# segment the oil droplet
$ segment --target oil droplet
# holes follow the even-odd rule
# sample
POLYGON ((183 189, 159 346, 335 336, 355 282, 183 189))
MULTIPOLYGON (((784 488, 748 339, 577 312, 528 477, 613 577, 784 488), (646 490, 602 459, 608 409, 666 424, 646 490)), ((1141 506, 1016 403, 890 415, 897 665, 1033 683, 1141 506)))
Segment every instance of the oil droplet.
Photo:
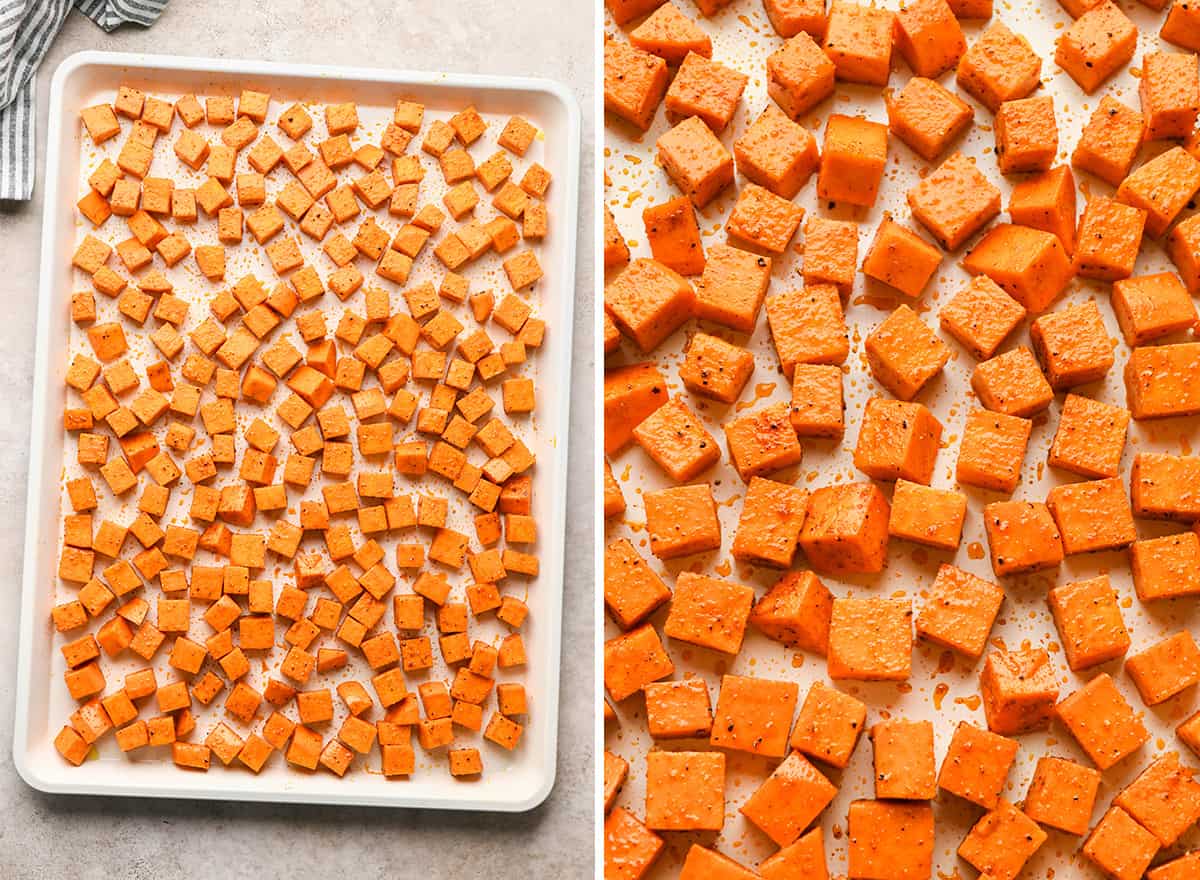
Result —
POLYGON ((792 655, 791 664, 793 668, 800 668, 804 665, 805 659, 804 654, 797 652, 792 655))
POLYGON ((939 683, 934 690, 932 700, 935 710, 941 711, 943 700, 949 691, 949 687, 944 683, 939 683))
POLYGON ((973 694, 966 697, 956 697, 953 702, 957 705, 962 705, 975 712, 979 707, 981 703, 981 698, 977 695, 973 694))
POLYGON ((971 542, 968 547, 968 557, 973 560, 978 560, 984 558, 984 548, 980 542, 971 542))
POLYGON ((949 650, 945 650, 940 654, 937 670, 937 674, 945 674, 953 671, 955 658, 953 652, 949 650))
POLYGON ((732 570, 732 566, 728 560, 724 560, 716 566, 714 567, 717 574, 723 577, 728 576, 732 570))

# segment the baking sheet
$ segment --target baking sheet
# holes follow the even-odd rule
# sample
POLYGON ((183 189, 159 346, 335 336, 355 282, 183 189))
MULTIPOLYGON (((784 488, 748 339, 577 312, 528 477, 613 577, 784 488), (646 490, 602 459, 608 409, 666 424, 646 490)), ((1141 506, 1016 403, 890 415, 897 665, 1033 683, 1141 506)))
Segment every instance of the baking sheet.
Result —
MULTIPOLYGON (((677 377, 686 340, 697 328, 743 344, 747 338, 715 325, 689 322, 655 351, 673 396, 679 394, 700 416, 723 450, 721 464, 696 479, 712 481, 722 526, 721 550, 662 563, 649 552, 641 493, 671 484, 659 468, 635 445, 610 461, 628 504, 626 513, 607 522, 605 541, 627 536, 670 587, 680 570, 701 571, 753 586, 760 597, 780 572, 737 563, 729 552, 746 487, 729 463, 721 424, 739 413, 791 398, 789 384, 780 369, 763 315, 747 345, 755 355, 756 369, 737 403, 730 407, 690 394, 677 377)), ((1070 556, 1058 570, 1002 580, 1008 596, 991 635, 994 643, 1048 647, 1065 697, 1100 672, 1108 672, 1137 712, 1144 707, 1118 660, 1076 675, 1066 665, 1046 601, 1049 587, 1109 572, 1133 640, 1130 655, 1182 627, 1195 627, 1197 599, 1142 605, 1133 591, 1126 552, 1070 556)), ((1135 60, 1090 97, 1053 63, 1054 41, 1072 19, 1054 2, 997 1, 994 17, 1028 38, 1043 61, 1041 93, 1053 95, 1060 136, 1057 164, 1068 161, 1083 125, 1105 92, 1136 108, 1138 67, 1146 50, 1182 51, 1157 39, 1164 15, 1131 2, 1120 5, 1141 31, 1135 60)), ((868 703, 868 726, 889 716, 933 721, 938 767, 960 720, 986 726, 977 690, 981 666, 921 640, 914 645, 912 677, 904 684, 841 682, 836 686, 868 703)), ((846 363, 846 436, 839 442, 801 438, 805 456, 799 467, 770 476, 810 488, 868 478, 853 467, 852 454, 864 405, 873 395, 891 396, 871 377, 862 342, 899 302, 908 302, 859 274, 847 306, 851 351, 846 363)), ((879 576, 822 577, 836 596, 909 597, 917 612, 940 564, 946 561, 994 582, 981 517, 983 505, 1006 496, 961 486, 968 499, 967 520, 958 552, 947 553, 892 539, 886 568, 879 576)), ((609 183, 604 198, 635 257, 650 257, 640 212, 680 194, 655 162, 655 141, 669 126, 661 106, 651 129, 644 135, 612 117, 606 118, 604 160, 609 183)), ((709 20, 688 0, 675 2, 712 37, 714 59, 750 77, 734 120, 719 137, 728 149, 767 105, 765 60, 781 43, 757 0, 738 0, 709 20)), ((722 673, 795 681, 802 701, 812 681, 828 682, 822 657, 784 648, 749 626, 743 650, 734 658, 663 638, 679 678, 702 676, 715 705, 722 673)), ((777 848, 736 811, 778 762, 727 751, 726 824, 721 834, 665 832, 666 849, 648 876, 652 880, 675 877, 689 845, 701 842, 753 867, 777 848)), ((911 217, 904 195, 932 167, 893 136, 879 199, 870 210, 817 203, 814 175, 795 200, 807 214, 858 221, 860 266, 884 212, 930 239, 911 217)), ((954 469, 966 416, 977 406, 968 384, 976 360, 946 333, 938 331, 953 353, 945 371, 917 395, 945 426, 932 486, 955 488, 954 469)), ((1194 688, 1144 712, 1151 739, 1139 752, 1105 773, 1092 824, 1123 785, 1161 753, 1178 750, 1186 763, 1200 763, 1174 735, 1174 727, 1198 707, 1194 688)), ((620 721, 606 725, 605 746, 630 761, 630 777, 616 803, 644 819, 644 755, 650 748, 707 749, 703 740, 653 742, 646 732, 643 699, 636 695, 615 707, 620 721)), ((817 764, 841 790, 821 818, 831 877, 846 876, 846 812, 852 800, 873 797, 871 746, 864 735, 844 772, 817 764)), ((983 811, 945 793, 934 804, 937 827, 934 876, 945 879, 977 875, 954 851, 983 811)), ((1098 302, 1115 345, 1116 362, 1104 381, 1075 389, 1087 396, 1124 406, 1123 368, 1129 352, 1109 306, 1109 285, 1076 278, 1051 310, 1092 298, 1098 302)), ((1048 412, 1037 417, 1014 499, 1043 500, 1052 486, 1078 478, 1045 466, 1064 397, 1060 392, 1048 412)), ((1039 756, 1063 755, 1092 766, 1066 730, 1056 723, 1049 730, 1024 735, 1003 796, 1015 802, 1023 799, 1039 756)), ((1121 469, 1126 485, 1133 455, 1141 450, 1192 454, 1200 421, 1193 418, 1132 423, 1121 469)), ((881 90, 839 82, 835 94, 798 120, 822 142, 829 114, 860 115, 887 124, 881 90)), ((1102 874, 1077 852, 1083 840, 1048 828, 1049 839, 1023 871, 1022 877, 1097 878, 1102 874)), ((964 93, 960 95, 976 110, 975 125, 953 148, 978 159, 978 168, 1001 189, 1006 209, 1011 185, 996 168, 991 113, 964 93)), ((974 240, 945 257, 933 280, 912 307, 937 331, 937 311, 970 279, 958 263, 974 240)), ((736 185, 696 214, 705 245, 726 241, 722 226, 744 180, 739 173, 736 185)), ((802 230, 788 253, 776 259, 768 296, 800 286, 802 230)), ((1135 275, 1172 269, 1159 243, 1146 237, 1135 275)), ((1079 211, 1088 193, 1111 195, 1112 187, 1077 170, 1079 211)), ((1181 525, 1137 520, 1140 538, 1178 531, 1181 525)), ((627 341, 606 362, 610 366, 646 359, 627 341)), ((889 87, 901 89, 912 74, 896 52, 889 87)), ((1029 344, 1028 321, 1000 350, 1029 344)), ((969 46, 990 22, 964 22, 969 46)), ((618 28, 606 14, 605 32, 624 40, 634 25, 618 28)), ((1200 835, 1194 827, 1171 852, 1197 846, 1200 835)), ((1140 162, 1170 145, 1160 141, 1144 148, 1140 162)), ((650 618, 661 634, 666 607, 650 618)), ((956 93, 953 70, 939 80, 956 93)), ((606 618, 605 639, 621 631, 606 618)), ((793 567, 808 567, 799 551, 793 567)), ((897 0, 877 4, 898 10, 897 0)))
MULTIPOLYGON (((545 377, 569 377, 579 150, 579 108, 567 89, 545 80, 92 52, 73 55, 57 70, 51 92, 33 413, 14 759, 24 779, 42 791, 514 811, 535 807, 550 793, 555 773, 569 401, 545 377), (522 114, 542 131, 523 159, 513 159, 517 175, 538 160, 555 176, 547 196, 551 232, 535 250, 546 275, 528 297, 548 326, 545 342, 523 369, 538 382, 537 413, 516 431, 536 455, 534 497, 541 575, 502 589, 527 600, 531 613, 522 631, 529 659, 525 669, 497 670, 497 680, 524 682, 531 706, 521 743, 511 754, 456 728, 456 744, 480 746, 486 772, 477 780, 457 781, 448 774, 444 752, 427 754, 416 743, 417 768, 410 779, 385 779, 379 772, 379 753, 356 759, 344 780, 324 771, 307 774, 274 755, 257 778, 243 768, 213 767, 206 775, 179 771, 162 748, 123 756, 109 736, 80 768, 70 767, 54 750, 52 739, 75 706, 62 683, 61 636, 48 621, 51 607, 74 596, 75 589, 56 578, 63 481, 77 475, 73 441, 65 443, 60 416, 68 398, 62 381, 71 356, 87 344, 67 316, 70 293, 91 286, 69 263, 74 246, 88 232, 114 244, 128 234, 120 217, 94 232, 73 208, 101 155, 115 156, 125 133, 96 149, 78 123, 78 109, 113 97, 118 84, 127 82, 160 96, 230 94, 254 87, 273 95, 264 131, 286 147, 292 142, 273 130, 278 115, 295 100, 320 104, 356 100, 361 122, 353 143, 376 142, 399 96, 426 103, 425 127, 409 149, 416 152, 428 123, 475 103, 488 123, 488 134, 470 149, 478 163, 496 150, 495 138, 510 114, 522 114)), ((227 248, 226 282, 213 284, 200 277, 190 256, 165 273, 192 305, 183 334, 207 317, 207 298, 249 272, 270 284, 277 276, 247 231, 243 244, 227 248)), ((471 534, 469 504, 441 481, 412 483, 400 478, 398 493, 428 488, 450 498, 451 526, 471 534)), ((498 256, 489 254, 464 271, 475 289, 509 290, 498 256)), ((182 124, 158 141, 152 173, 201 182, 170 152, 182 124)), ((207 709, 195 704, 198 742, 219 719, 243 735, 260 728, 264 710, 251 728, 223 715, 223 693, 207 709)), ((347 667, 326 675, 315 673, 306 688, 334 687, 347 678, 363 678, 370 670, 355 651, 347 667)), ((238 407, 238 451, 246 447, 240 431, 257 415, 286 432, 270 405, 238 407)), ((335 266, 289 222, 284 233, 298 236, 305 259, 325 277, 335 266)), ((432 252, 436 235, 417 258, 409 285, 443 274, 432 252)), ((422 155, 426 173, 420 202, 439 201, 445 187, 431 157, 422 155)), ((283 657, 277 646, 266 664, 254 656, 248 683, 259 688, 283 657)), ((165 521, 186 523, 187 480, 176 487, 165 521)), ((215 219, 202 219, 185 233, 192 244, 216 242, 215 219)), ((264 573, 279 589, 291 579, 290 566, 271 553, 264 573)), ((102 661, 109 683, 145 663, 136 658, 102 661)), ((495 642, 505 627, 471 618, 471 637, 495 642)), ((393 310, 404 308, 399 288, 363 267, 366 283, 390 290, 393 310)), ((410 689, 428 678, 450 679, 440 654, 428 674, 407 675, 410 689)), ((174 679, 166 644, 153 659, 160 683, 174 679)), ((329 294, 319 301, 332 330, 343 305, 329 294)), ((267 176, 268 202, 291 178, 284 170, 267 176)), ((323 114, 313 111, 314 129, 304 138, 311 148, 325 136, 323 114)), ((115 301, 97 295, 99 321, 115 320, 115 301)), ((470 572, 451 573, 452 599, 461 599, 470 572)), ((335 733, 345 713, 335 698, 335 719, 318 729, 326 739, 335 733)), ((159 359, 148 340, 136 344, 131 337, 131 352, 150 351, 136 366, 159 359)), ((193 606, 193 639, 210 632, 193 606)), ((378 541, 390 556, 396 540, 415 540, 392 533, 378 541)), ((495 213, 485 197, 475 215, 488 219, 495 213)), ((384 211, 379 222, 392 232, 401 224, 384 211)), ((310 534, 300 548, 324 547, 319 535, 310 534)), ((405 591, 415 575, 400 574, 396 590, 405 591)), ((366 213, 341 228, 350 238, 366 213)), ((289 490, 289 509, 297 511, 301 494, 289 490)), ((344 305, 362 313, 361 292, 344 305)), ((475 326, 464 307, 454 309, 467 327, 475 326)), ((197 563, 221 564, 200 550, 197 563)), ((437 638, 431 614, 423 634, 437 638)), ((270 522, 259 516, 253 528, 265 531, 270 522)), ((217 134, 202 123, 199 130, 209 139, 217 134)), ((168 419, 155 426, 161 442, 168 419)), ((357 543, 361 537, 352 518, 348 522, 357 543)), ((412 431, 411 425, 397 433, 397 443, 412 431)), ((312 645, 335 644, 327 634, 312 645)), ((338 174, 342 183, 362 171, 338 174)), ((319 472, 308 492, 319 492, 319 472)), ((236 170, 246 170, 245 150, 236 170)), ((145 592, 153 605, 156 587, 145 592)))

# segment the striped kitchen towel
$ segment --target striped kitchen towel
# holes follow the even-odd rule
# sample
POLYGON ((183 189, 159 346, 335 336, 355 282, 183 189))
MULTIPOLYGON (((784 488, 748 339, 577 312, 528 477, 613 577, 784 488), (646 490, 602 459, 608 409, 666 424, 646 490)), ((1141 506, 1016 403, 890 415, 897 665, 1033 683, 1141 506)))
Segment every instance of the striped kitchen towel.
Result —
POLYGON ((166 7, 167 0, 0 0, 0 200, 28 200, 32 194, 35 166, 35 74, 41 61, 72 7, 76 8, 109 33, 125 22, 149 27, 166 7))

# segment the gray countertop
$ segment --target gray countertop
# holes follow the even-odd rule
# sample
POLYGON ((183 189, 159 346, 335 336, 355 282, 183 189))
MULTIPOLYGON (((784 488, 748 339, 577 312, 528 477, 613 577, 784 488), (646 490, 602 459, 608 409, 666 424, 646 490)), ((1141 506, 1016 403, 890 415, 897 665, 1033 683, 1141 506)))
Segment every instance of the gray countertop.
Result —
MULTIPOLYGON (((527 814, 511 815, 47 796, 31 789, 16 775, 11 756, 17 628, 29 427, 41 193, 30 202, 0 204, 0 295, 5 317, 0 329, 0 537, 0 717, 0 874, 5 880, 181 877, 217 867, 260 878, 346 876, 360 880, 417 876, 463 880, 514 874, 531 878, 590 878, 593 868, 592 752, 593 652, 564 650, 557 786, 545 804, 527 814)), ((38 141, 44 144, 49 78, 62 59, 81 49, 137 51, 543 76, 563 81, 574 90, 584 111, 582 190, 575 337, 571 461, 563 645, 591 645, 593 584, 590 447, 594 421, 590 389, 593 366, 592 197, 594 12, 590 0, 546 0, 366 3, 343 2, 263 3, 175 0, 152 29, 124 28, 109 36, 73 12, 40 69, 37 115, 38 141)))

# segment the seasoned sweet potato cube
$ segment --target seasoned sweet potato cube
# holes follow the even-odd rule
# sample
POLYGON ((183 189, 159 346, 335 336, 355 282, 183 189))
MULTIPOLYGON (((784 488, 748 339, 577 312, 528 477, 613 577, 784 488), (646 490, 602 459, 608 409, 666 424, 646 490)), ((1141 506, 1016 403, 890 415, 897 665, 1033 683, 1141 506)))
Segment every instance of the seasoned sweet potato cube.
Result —
POLYGON ((659 137, 656 144, 658 157, 665 171, 678 188, 693 201, 697 208, 702 208, 733 182, 734 163, 731 155, 699 116, 692 116, 680 122, 659 137))
POLYGON ((616 39, 606 39, 604 43, 604 109, 644 131, 648 129, 668 86, 670 73, 664 60, 616 39))
POLYGON ((790 418, 794 431, 801 437, 840 438, 844 432, 844 412, 843 375, 841 368, 835 365, 807 364, 796 364, 793 368, 790 418))
POLYGON ((950 350, 908 305, 901 305, 886 319, 868 335, 864 346, 871 372, 879 382, 901 400, 911 400, 924 385, 941 371, 950 358, 950 350))
POLYGON ((735 165, 745 178, 785 199, 791 199, 795 197, 817 167, 819 157, 816 139, 802 126, 794 122, 774 105, 769 105, 734 143, 735 165))
POLYGON ((732 675, 723 675, 710 740, 711 745, 727 749, 778 758, 786 755, 788 735, 797 700, 798 688, 794 682, 732 675))
POLYGON ((1197 380, 1200 376, 1200 342, 1134 348, 1126 364, 1124 374, 1127 404, 1134 419, 1139 420, 1192 415, 1200 411, 1200 390, 1197 386, 1197 380))
POLYGON ((891 481, 900 479, 927 484, 931 479, 942 432, 941 424, 924 405, 875 397, 868 401, 864 411, 854 455, 855 466, 873 479, 891 481))
POLYGON ((837 788, 815 767, 801 755, 793 753, 777 766, 770 775, 746 800, 739 809, 744 816, 781 847, 793 842, 817 817, 837 795, 837 788))
POLYGON ((956 67, 966 48, 966 42, 957 18, 945 0, 920 0, 896 13, 895 35, 896 49, 917 76, 933 79, 956 67))
POLYGON ((1183 630, 1159 641, 1142 651, 1127 658, 1125 668, 1147 706, 1157 705, 1200 681, 1200 652, 1190 632, 1183 630))
POLYGON ((1114 804, 1125 810, 1143 827, 1150 831, 1164 847, 1173 846, 1184 833, 1200 819, 1200 783, 1193 778, 1195 770, 1181 765, 1177 754, 1171 753, 1162 756, 1140 773, 1114 800, 1114 804))
POLYGON ((804 209, 760 186, 749 182, 740 192, 727 220, 725 227, 730 239, 747 244, 756 249, 774 254, 781 254, 786 251, 804 215, 804 209))
POLYGON ((1004 599, 1004 592, 1000 587, 949 564, 942 564, 916 621, 917 634, 935 643, 958 651, 973 660, 981 656, 991 629, 1004 599))
POLYGON ((725 754, 717 752, 656 751, 646 754, 646 827, 657 831, 720 830, 724 823, 725 754))
POLYGON ((873 242, 864 259, 862 266, 863 274, 880 281, 909 297, 919 296, 941 263, 941 252, 911 231, 892 221, 886 214, 878 227, 873 242))
POLYGON ((823 48, 835 67, 837 80, 885 87, 889 78, 896 16, 891 10, 839 0, 831 5, 823 48))
POLYGON ((1107 673, 1101 673, 1080 689, 1063 699, 1056 707, 1056 715, 1100 770, 1106 770, 1135 752, 1150 738, 1139 715, 1134 712, 1107 673))
POLYGON ((698 116, 714 133, 721 133, 732 119, 748 80, 744 74, 700 54, 691 51, 684 59, 667 90, 664 102, 669 118, 674 121, 698 116))
POLYGON ((697 298, 690 284, 679 274, 654 260, 636 259, 605 285, 605 308, 623 334, 634 340, 642 351, 649 352, 659 345, 693 314, 697 298))
POLYGON ((966 510, 966 496, 951 490, 935 489, 903 479, 898 479, 895 486, 889 523, 889 535, 940 549, 953 551, 959 546, 966 510))
POLYGON ((1047 504, 1058 526, 1064 551, 1068 554, 1100 551, 1121 548, 1136 540, 1137 532, 1123 482, 1119 477, 1056 486, 1048 493, 1047 504))
POLYGON ((1014 878, 1019 875, 1023 867, 1047 839, 1046 833, 1024 813, 1002 798, 993 810, 982 817, 971 830, 957 850, 959 856, 982 872, 981 876, 1014 878))
POLYGON ((807 510, 808 492, 802 488, 754 476, 749 481, 731 551, 735 559, 783 568, 790 567, 807 510))
POLYGON ((634 439, 659 466, 676 482, 685 482, 694 478, 719 460, 720 452, 715 439, 686 404, 679 398, 673 398, 652 412, 633 429, 634 439))
POLYGON ((1196 487, 1200 485, 1200 457, 1171 455, 1158 453, 1139 453, 1135 456, 1130 478, 1130 491, 1133 510, 1138 517, 1176 519, 1191 521, 1200 520, 1200 492, 1196 487))
POLYGON ((1009 214, 1013 223, 1053 233, 1057 236, 1068 254, 1073 253, 1076 228, 1076 202, 1074 177, 1069 166, 1060 165, 1018 183, 1012 189, 1009 202, 1009 214))
POLYGON ((638 624, 669 599, 671 594, 661 579, 649 566, 647 562, 627 539, 621 538, 609 544, 605 550, 604 571, 604 600, 610 614, 623 629, 628 629, 638 624))
POLYGON ((848 764, 865 724, 866 706, 860 700, 829 687, 818 681, 814 681, 799 712, 789 743, 790 747, 816 759, 842 769, 848 764))
POLYGON ((1049 453, 1048 464, 1091 478, 1115 477, 1118 473, 1130 416, 1126 409, 1069 393, 1064 403, 1058 427, 1049 453))
POLYGON ((1127 344, 1132 348, 1194 326, 1198 319, 1197 312, 1186 287, 1175 273, 1164 272, 1120 280, 1114 283, 1110 300, 1113 312, 1127 344))
POLYGON ((1200 189, 1200 162, 1181 147, 1175 147, 1150 160, 1128 175, 1119 186, 1116 195, 1118 201, 1146 212, 1146 230, 1151 236, 1160 237, 1200 189))
POLYGON ((634 880, 645 875, 657 859, 665 845, 662 839, 624 809, 618 806, 607 813, 604 823, 604 856, 606 864, 621 864, 624 875, 634 880))
POLYGON ((1060 390, 1102 379, 1114 362, 1112 344, 1099 309, 1093 299, 1039 317, 1031 325, 1031 340, 1035 351, 1044 366, 1052 388, 1060 390))
POLYGON ((1072 165, 1095 175, 1115 187, 1127 176, 1136 158, 1143 139, 1144 121, 1142 114, 1105 94, 1089 119, 1072 154, 1072 165))
POLYGON ((668 401, 668 395, 665 379, 653 363, 640 363, 606 371, 604 386, 604 443, 605 453, 610 455, 621 450, 633 437, 633 430, 650 414, 668 401))
POLYGON ((671 638, 729 654, 737 654, 741 647, 747 621, 754 602, 754 590, 750 587, 684 571, 678 575, 668 615, 663 627, 664 634, 671 638))
POLYGON ((1048 601, 1061 639, 1068 664, 1073 671, 1079 671, 1124 655, 1131 642, 1123 622, 1115 593, 1106 574, 1084 581, 1059 585, 1049 590, 1048 601))
MULTIPOLYGON (((790 422, 790 405, 784 401, 746 414, 726 423, 724 428, 731 461, 743 480, 795 465, 801 461, 803 451, 790 422)), ((668 407, 664 407, 647 419, 648 423, 668 407)))
POLYGON ((1160 847, 1159 841, 1119 806, 1111 806, 1082 845, 1081 852, 1086 858, 1110 876, 1119 880, 1134 880, 1145 874, 1160 847))
POLYGON ((637 48, 662 58, 670 65, 679 65, 690 51, 705 57, 712 57, 711 39, 694 21, 686 16, 672 3, 664 3, 629 34, 630 43, 637 48))
POLYGON ((1150 140, 1188 137, 1194 128, 1200 109, 1200 63, 1195 53, 1147 52, 1143 58, 1139 90, 1142 112, 1146 124, 1145 139, 1150 140))
POLYGON ((817 193, 820 200, 840 202, 867 207, 874 205, 887 159, 888 130, 886 126, 860 118, 831 113, 828 118, 817 183, 817 193))
POLYGON ((832 573, 877 572, 882 569, 886 557, 887 543, 887 524, 890 513, 888 502, 878 487, 870 483, 853 483, 823 487, 813 492, 809 500, 808 514, 800 538, 800 545, 814 570, 832 573))
POLYGON ((877 598, 865 599, 838 598, 834 600, 830 626, 827 668, 830 678, 870 681, 903 681, 908 679, 911 669, 912 641, 912 611, 910 600, 877 598))
POLYGON ((988 729, 1001 735, 1012 736, 1044 727, 1053 713, 1059 690, 1056 674, 1047 651, 1040 649, 1026 649, 1011 651, 997 647, 987 655, 980 677, 980 687, 988 729))
POLYGON ((970 106, 935 80, 914 75, 897 94, 884 94, 890 131, 926 161, 932 162, 949 148, 950 144, 970 126, 975 113, 970 106))
POLYGON ((869 732, 874 754, 874 788, 876 799, 930 800, 936 796, 933 726, 930 721, 912 721, 901 718, 893 718, 874 724, 869 732))
POLYGON ((715 336, 697 331, 691 338, 685 351, 684 360, 679 369, 680 379, 689 390, 696 394, 726 403, 733 403, 739 397, 755 368, 754 357, 749 351, 715 336))
POLYGON ((1086 93, 1091 94, 1106 80, 1132 59, 1137 45, 1137 28, 1114 2, 1101 2, 1082 14, 1057 40, 1055 61, 1086 93))
POLYGON ((1007 174, 1048 169, 1054 160, 1058 145, 1058 130, 1054 113, 1053 100, 1050 96, 1036 96, 1028 98, 1010 100, 1002 103, 996 113, 994 122, 995 148, 1000 172, 1007 174))
POLYGON ((650 683, 644 687, 647 728, 651 736, 656 739, 708 737, 712 726, 712 711, 707 685, 702 678, 694 678, 681 681, 650 683))
POLYGON ((814 215, 809 217, 804 226, 804 248, 802 273, 807 286, 826 284, 835 285, 843 297, 847 296, 853 287, 858 261, 858 228, 855 222, 825 219, 814 215))
POLYGON ((686 196, 680 196, 662 204, 648 207, 643 211, 643 220, 648 242, 655 260, 683 276, 698 275, 704 270, 705 257, 693 205, 686 196))
POLYGON ((768 94, 788 117, 795 120, 832 94, 835 86, 835 64, 808 32, 802 31, 787 39, 783 45, 768 56, 766 61, 768 94))
POLYGON ((972 374, 971 385, 983 406, 994 412, 1025 417, 1034 415, 1046 409, 1053 399, 1053 390, 1039 367, 1034 355, 1028 348, 1022 346, 977 364, 972 374))
POLYGON ((1064 551, 1059 529, 1047 505, 1028 501, 992 502, 985 507, 984 520, 993 570, 998 575, 1018 574, 1055 567, 1063 561, 1064 551))
POLYGON ((990 810, 998 807, 1009 770, 1019 749, 1018 742, 961 721, 955 731, 938 777, 938 787, 990 810))
POLYGON ((789 572, 779 579, 755 605, 749 617, 749 622, 770 638, 785 644, 824 655, 827 651, 829 627, 833 598, 827 587, 811 572, 789 572))
POLYGON ((978 170, 975 164, 956 151, 936 169, 908 192, 907 199, 914 217, 932 234, 942 248, 950 251, 958 249, 972 236, 999 214, 1001 203, 999 190, 978 170))
POLYGON ((1147 214, 1144 210, 1126 205, 1112 199, 1095 197, 1085 207, 1079 223, 1073 264, 1078 276, 1110 281, 1131 277, 1140 247, 1147 214))
POLYGON ((1026 796, 1023 809, 1026 814, 1037 822, 1071 834, 1081 835, 1087 832, 1101 780, 1099 772, 1063 758, 1048 755, 1040 758, 1026 796))
POLYGON ((956 78, 957 84, 996 114, 1003 102, 1025 97, 1038 86, 1041 69, 1041 59, 1033 50, 1025 37, 1015 33, 1002 23, 997 21, 990 25, 967 50, 958 64, 956 78))
POLYGON ((716 513, 716 507, 708 483, 670 488, 645 493, 643 497, 652 552, 662 560, 720 548, 720 526, 716 513))
POLYGON ((912 803, 877 800, 856 800, 850 804, 848 814, 848 875, 853 878, 926 877, 932 872, 934 840, 934 818, 932 808, 928 803, 912 803))
POLYGON ((971 275, 986 274, 1030 312, 1041 313, 1060 295, 1075 271, 1065 249, 1057 236, 1044 230, 1009 224, 997 224, 990 229, 963 260, 963 266, 971 275))
POLYGON ((1167 598, 1200 595, 1200 533, 1189 531, 1136 541, 1130 547, 1130 562, 1134 584, 1139 600, 1144 602, 1167 598))
POLYGON ((986 275, 977 275, 939 310, 939 325, 952 335, 978 359, 984 360, 992 357, 1001 344, 1019 325, 1026 315, 1026 309, 986 275))
POLYGON ((709 248, 702 276, 696 286, 693 310, 696 317, 723 324, 744 333, 752 333, 770 281, 772 258, 723 244, 714 244, 709 248))
POLYGON ((844 362, 849 352, 849 342, 841 300, 837 289, 831 285, 821 284, 790 291, 770 297, 765 304, 768 324, 779 361, 785 375, 791 378, 797 364, 821 364, 836 365, 844 362))

